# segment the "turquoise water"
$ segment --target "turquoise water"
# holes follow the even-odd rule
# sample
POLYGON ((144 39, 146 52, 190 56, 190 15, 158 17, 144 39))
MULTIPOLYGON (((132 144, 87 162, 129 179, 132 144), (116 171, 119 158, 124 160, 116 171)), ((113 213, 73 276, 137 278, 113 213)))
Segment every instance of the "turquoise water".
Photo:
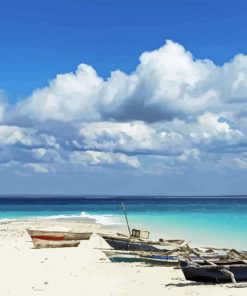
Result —
POLYGON ((153 238, 163 237, 168 238, 182 238, 187 240, 194 244, 217 246, 233 247, 241 249, 247 249, 247 238, 245 234, 247 227, 247 199, 241 198, 143 198, 86 198, 62 197, 64 198, 53 197, 49 198, 25 197, 17 198, 0 198, 0 219, 19 219, 37 217, 47 217, 54 218, 59 217, 70 218, 74 217, 79 218, 90 218, 99 223, 116 226, 126 230, 125 220, 121 206, 121 202, 123 199, 127 210, 129 220, 131 227, 150 231, 153 238))

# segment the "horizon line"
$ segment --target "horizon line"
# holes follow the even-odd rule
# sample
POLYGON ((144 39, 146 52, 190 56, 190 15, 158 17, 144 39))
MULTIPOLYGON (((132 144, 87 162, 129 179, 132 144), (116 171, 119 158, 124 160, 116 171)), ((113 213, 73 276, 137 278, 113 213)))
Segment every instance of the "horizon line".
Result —
POLYGON ((209 195, 175 195, 143 194, 122 194, 124 195, 118 194, 64 194, 42 194, 23 193, 19 194, 0 194, 0 199, 5 198, 79 198, 83 199, 92 198, 98 199, 109 198, 127 198, 125 199, 134 198, 146 199, 149 198, 159 199, 180 198, 185 198, 189 199, 196 198, 247 198, 247 194, 233 194, 227 195, 223 194, 209 195))

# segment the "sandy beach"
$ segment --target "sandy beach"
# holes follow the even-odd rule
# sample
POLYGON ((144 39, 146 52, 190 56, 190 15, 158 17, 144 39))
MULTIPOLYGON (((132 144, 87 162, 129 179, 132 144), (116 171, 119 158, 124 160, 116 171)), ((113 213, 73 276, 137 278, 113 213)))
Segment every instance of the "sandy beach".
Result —
POLYGON ((104 248, 108 246, 103 239, 94 233, 89 241, 82 241, 78 248, 40 249, 34 249, 31 240, 26 231, 27 228, 55 228, 60 229, 69 228, 75 231, 89 231, 96 232, 103 231, 112 232, 113 229, 86 221, 72 220, 34 220, 3 222, 0 225, 0 250, 1 274, 0 295, 7 296, 18 296, 22 295, 29 296, 37 295, 48 296, 60 295, 87 296, 95 295, 108 296, 112 295, 116 296, 131 295, 210 295, 246 295, 247 289, 242 285, 237 288, 231 284, 211 285, 198 284, 186 281, 180 269, 159 266, 151 267, 141 263, 111 263, 98 248, 104 248))

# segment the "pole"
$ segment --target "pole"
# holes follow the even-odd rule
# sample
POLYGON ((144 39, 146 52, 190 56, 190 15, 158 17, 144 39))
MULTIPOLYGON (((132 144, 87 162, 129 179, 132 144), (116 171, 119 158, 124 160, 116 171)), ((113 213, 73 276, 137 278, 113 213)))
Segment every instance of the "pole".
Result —
POLYGON ((124 213, 127 225, 129 234, 130 238, 131 236, 131 232, 128 220, 126 211, 123 201, 122 202, 122 206, 124 213))

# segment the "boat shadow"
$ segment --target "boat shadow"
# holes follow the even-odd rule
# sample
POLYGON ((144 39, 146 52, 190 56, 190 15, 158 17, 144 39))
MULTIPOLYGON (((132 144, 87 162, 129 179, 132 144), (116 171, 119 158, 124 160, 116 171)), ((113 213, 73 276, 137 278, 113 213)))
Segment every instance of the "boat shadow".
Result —
POLYGON ((213 285, 209 283, 203 283, 197 282, 199 283, 194 282, 196 283, 192 282, 186 282, 184 283, 171 283, 164 285, 167 287, 179 287, 183 288, 181 287, 194 286, 209 285, 213 285))
POLYGON ((237 285, 229 284, 230 283, 220 284, 213 283, 195 282, 187 282, 183 283, 173 283, 165 284, 166 287, 178 287, 183 288, 181 287, 198 286, 216 286, 214 285, 220 286, 224 286, 228 288, 247 288, 247 283, 237 283, 237 285))

